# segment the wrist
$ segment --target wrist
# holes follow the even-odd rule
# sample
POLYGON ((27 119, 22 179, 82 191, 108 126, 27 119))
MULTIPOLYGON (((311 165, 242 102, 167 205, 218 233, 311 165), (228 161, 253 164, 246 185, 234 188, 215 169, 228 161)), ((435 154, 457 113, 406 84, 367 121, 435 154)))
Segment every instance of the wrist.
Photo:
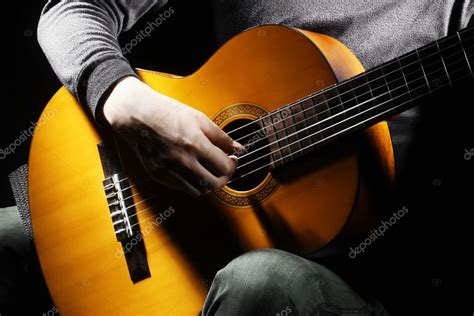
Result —
MULTIPOLYGON (((139 95, 138 89, 143 83, 135 77, 131 76, 127 76, 118 81, 111 90, 102 107, 102 116, 113 128, 124 124, 131 119, 131 114, 135 112, 132 109, 134 96, 139 95)), ((135 98, 135 104, 138 99, 135 98)))

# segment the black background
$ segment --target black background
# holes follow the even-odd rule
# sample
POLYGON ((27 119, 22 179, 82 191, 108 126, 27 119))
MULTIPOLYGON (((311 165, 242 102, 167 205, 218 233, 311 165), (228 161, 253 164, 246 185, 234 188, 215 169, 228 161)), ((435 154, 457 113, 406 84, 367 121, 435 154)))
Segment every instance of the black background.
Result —
MULTIPOLYGON (((473 303, 472 254, 473 250, 471 216, 473 210, 474 180, 472 170, 474 158, 469 161, 464 159, 465 149, 474 148, 472 108, 474 104, 472 94, 473 82, 468 82, 465 87, 457 90, 430 100, 424 108, 423 118, 417 129, 418 140, 406 164, 406 172, 400 180, 400 199, 392 211, 407 205, 410 214, 389 231, 383 239, 373 244, 367 252, 356 259, 327 260, 327 264, 361 292, 367 292, 383 301, 389 311, 396 315, 473 315, 473 303)), ((28 128, 38 117, 45 105, 60 85, 38 45, 36 38, 36 28, 43 1, 35 1, 27 4, 23 2, 7 2, 3 10, 4 38, 2 43, 3 67, 0 147, 4 147, 18 137, 21 131, 28 128)), ((151 37, 146 39, 128 56, 135 67, 180 74, 190 73, 209 57, 217 47, 213 30, 212 13, 208 5, 191 1, 183 5, 181 1, 174 1, 175 15, 156 30, 151 37)), ((27 161, 29 142, 17 147, 17 152, 0 161, 1 206, 14 204, 6 175, 27 161)), ((122 41, 127 42, 135 33, 123 35, 122 41)))
MULTIPOLYGON (((4 59, 3 100, 1 118, 1 147, 5 147, 19 137, 21 131, 31 126, 31 122, 35 122, 46 104, 61 85, 48 63, 38 43, 36 30, 39 17, 45 1, 35 1, 27 4, 20 2, 14 4, 7 2, 10 8, 6 10, 2 21, 5 25, 6 32, 2 50, 8 57, 4 59)), ((210 6, 192 1, 188 3, 181 1, 174 1, 169 4, 175 9, 175 13, 157 28, 153 32, 151 36, 140 42, 127 57, 135 67, 177 74, 187 74, 192 72, 196 69, 213 53, 216 48, 212 16, 210 6)), ((19 166, 27 162, 29 144, 30 140, 18 147, 15 154, 11 154, 1 161, 1 172, 0 176, 1 190, 0 206, 10 205, 14 203, 9 192, 9 187, 7 175, 19 166)), ((150 12, 130 31, 122 35, 120 39, 121 43, 128 43, 147 22, 155 19, 154 12, 150 12)))

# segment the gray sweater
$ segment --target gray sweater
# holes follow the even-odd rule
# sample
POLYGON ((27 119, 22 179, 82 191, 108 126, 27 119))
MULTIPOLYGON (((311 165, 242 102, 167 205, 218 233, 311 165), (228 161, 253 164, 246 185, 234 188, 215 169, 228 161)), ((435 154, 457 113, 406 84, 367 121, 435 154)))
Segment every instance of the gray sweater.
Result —
MULTIPOLYGON (((212 0, 216 32, 221 43, 243 30, 250 27, 263 24, 282 24, 323 33, 339 39, 351 49, 368 69, 467 26, 474 13, 474 0, 290 0, 212 0)), ((43 10, 38 27, 38 40, 55 72, 61 81, 79 100, 82 104, 91 108, 93 115, 104 94, 119 79, 128 75, 135 75, 118 43, 117 39, 120 33, 131 29, 137 20, 153 7, 167 6, 167 0, 110 0, 56 1, 50 0, 43 10)), ((392 135, 397 155, 399 147, 409 141, 411 123, 417 112, 413 110, 405 112, 397 122, 391 123, 392 135)))
MULTIPOLYGON (((370 68, 446 35, 449 31, 453 31, 466 27, 474 12, 474 1, 468 0, 360 0, 356 1, 340 0, 213 0, 216 30, 221 43, 243 30, 250 27, 262 24, 282 24, 320 32, 337 38, 351 48, 366 67, 370 68)), ((121 77, 135 74, 122 52, 117 39, 120 33, 128 30, 153 6, 164 6, 168 0, 110 0, 56 1, 50 0, 42 12, 38 27, 38 40, 52 67, 62 83, 85 105, 90 107, 93 112, 105 91, 121 77)))

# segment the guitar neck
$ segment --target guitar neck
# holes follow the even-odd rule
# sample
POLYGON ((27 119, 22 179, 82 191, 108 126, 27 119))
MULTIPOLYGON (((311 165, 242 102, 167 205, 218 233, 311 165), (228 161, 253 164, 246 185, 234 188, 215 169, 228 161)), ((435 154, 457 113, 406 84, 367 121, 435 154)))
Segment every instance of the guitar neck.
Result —
POLYGON ((358 131, 401 112, 418 104, 420 100, 455 85, 459 82, 473 77, 474 57, 474 28, 470 27, 455 34, 436 41, 352 78, 302 99, 292 104, 273 112, 269 116, 262 120, 262 125, 276 131, 278 148, 283 156, 293 158, 301 155, 305 152, 321 146, 343 135, 358 131), (278 124, 274 124, 275 121, 282 121, 278 124))

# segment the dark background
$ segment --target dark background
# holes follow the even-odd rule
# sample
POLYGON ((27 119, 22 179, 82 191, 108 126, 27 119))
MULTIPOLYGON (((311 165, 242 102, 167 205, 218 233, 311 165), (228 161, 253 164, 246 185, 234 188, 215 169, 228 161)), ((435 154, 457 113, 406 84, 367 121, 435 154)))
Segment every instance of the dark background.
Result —
MULTIPOLYGON (((375 242, 365 254, 352 261, 345 258, 324 262, 362 293, 368 293, 383 301, 389 311, 396 315, 469 315, 473 315, 472 260, 473 244, 471 218, 473 207, 474 180, 472 170, 474 158, 469 161, 464 159, 465 149, 474 148, 472 109, 473 103, 472 92, 473 83, 469 82, 463 87, 471 90, 461 88, 431 100, 424 107, 423 119, 417 125, 417 145, 412 148, 399 184, 399 200, 393 211, 407 205, 410 214, 389 231, 382 240, 375 242)), ((2 43, 3 59, 2 100, 0 146, 5 147, 15 139, 37 119, 45 105, 60 85, 36 41, 36 26, 44 1, 34 1, 27 5, 23 2, 6 2, 3 17, 5 35, 2 43)), ((189 0, 184 6, 181 1, 174 1, 170 3, 175 9, 175 14, 135 48, 129 58, 135 67, 179 74, 191 73, 217 49, 213 30, 212 13, 208 5, 189 0)), ((0 161, 1 206, 13 204, 7 178, 8 173, 27 161, 30 140, 17 148, 17 152, 0 161)), ((35 301, 39 297, 32 286, 33 297, 25 297, 25 301, 35 301)), ((46 312, 45 307, 35 308, 33 304, 27 304, 34 311, 46 312)), ((126 43, 135 33, 123 35, 122 42, 126 43)))
MULTIPOLYGON (((27 5, 23 3, 13 4, 9 2, 3 22, 7 31, 5 35, 8 39, 3 42, 3 51, 8 57, 4 59, 4 65, 8 71, 4 71, 4 79, 2 86, 4 100, 2 108, 0 130, 1 139, 0 146, 5 147, 16 139, 23 130, 31 126, 31 122, 35 122, 46 104, 61 85, 48 63, 38 43, 36 30, 39 17, 45 1, 35 1, 27 5)), ((194 2, 172 1, 169 5, 175 9, 175 14, 153 31, 152 35, 139 43, 127 57, 134 67, 178 74, 185 74, 193 72, 216 50, 216 44, 213 28, 212 12, 209 5, 194 2)), ((7 175, 22 164, 27 162, 29 141, 16 148, 16 153, 8 155, 6 159, 0 160, 1 166, 0 182, 1 186, 0 206, 10 205, 14 203, 10 195, 7 175)), ((150 12, 130 31, 122 35, 120 39, 121 43, 127 43, 150 20, 154 20, 153 16, 154 12, 150 12)))

